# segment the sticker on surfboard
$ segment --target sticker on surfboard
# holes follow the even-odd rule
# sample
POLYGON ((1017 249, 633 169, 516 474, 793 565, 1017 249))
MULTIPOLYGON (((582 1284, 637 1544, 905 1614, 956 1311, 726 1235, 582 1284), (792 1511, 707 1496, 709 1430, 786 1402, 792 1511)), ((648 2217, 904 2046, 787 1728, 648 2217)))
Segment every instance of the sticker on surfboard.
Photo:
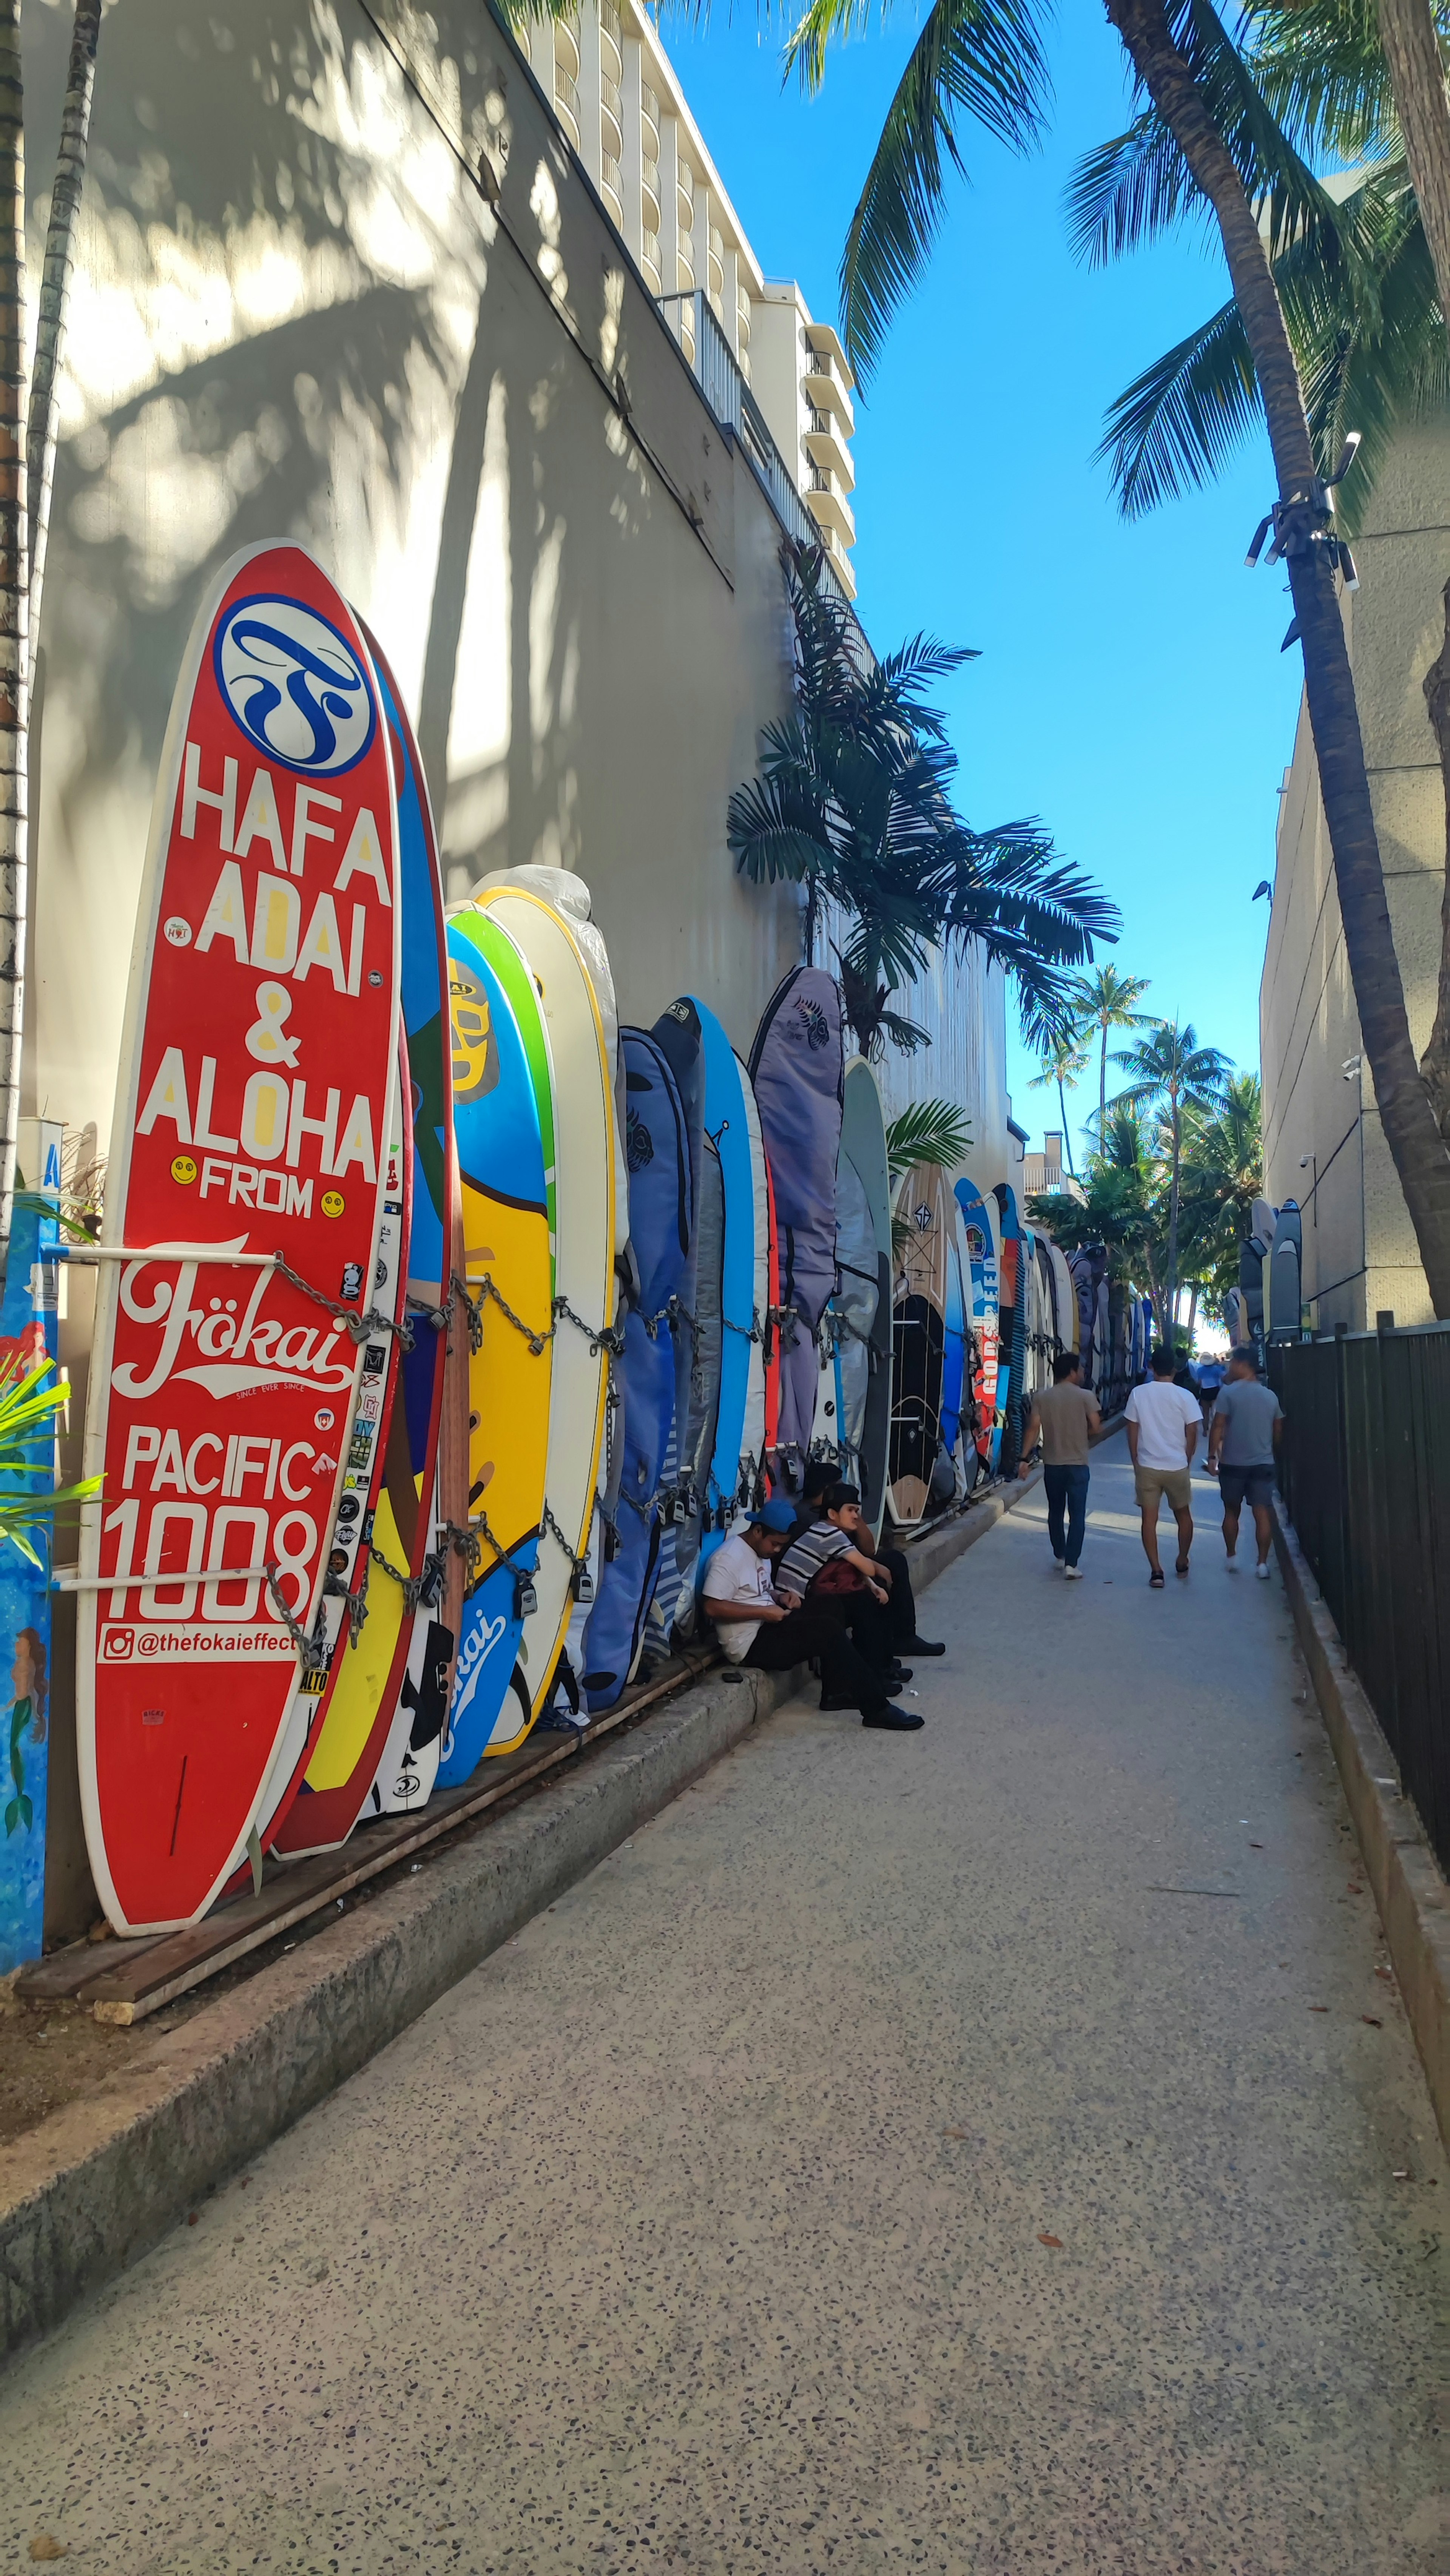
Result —
POLYGON ((105 1910, 119 1932, 178 1927, 200 1918, 244 1852, 298 1684, 297 1630, 311 1630, 356 1433, 360 1351, 348 1325, 370 1307, 386 1184, 384 1117, 397 1033, 397 826, 391 766, 372 663, 352 612, 307 552, 284 544, 253 549, 224 568, 196 619, 179 679, 160 766, 133 956, 107 1194, 89 1400, 86 1472, 105 1474, 103 1503, 83 1541, 78 1668, 79 1769, 90 1862, 105 1910))

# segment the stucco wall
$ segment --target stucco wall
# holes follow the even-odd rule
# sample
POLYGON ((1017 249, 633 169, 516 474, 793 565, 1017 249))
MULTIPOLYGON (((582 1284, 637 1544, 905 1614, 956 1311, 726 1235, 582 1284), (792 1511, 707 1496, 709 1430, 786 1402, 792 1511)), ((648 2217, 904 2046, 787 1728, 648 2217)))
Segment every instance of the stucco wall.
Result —
MULTIPOLYGON (((647 1023, 686 987, 709 996, 742 1050, 775 983, 801 951, 798 898, 741 884, 725 847, 727 795, 756 769, 759 731, 790 699, 790 640, 778 559, 781 532, 753 470, 724 438, 510 41, 478 0, 440 0, 427 14, 404 1, 118 0, 104 22, 74 291, 36 709, 27 1108, 108 1135, 134 914, 156 766, 176 671, 199 598, 229 554, 286 535, 310 544, 381 638, 413 714, 439 810, 450 895, 501 864, 564 862, 588 879, 614 965, 622 1016, 647 1023)), ((887 1071, 892 1100, 941 1090, 966 1100, 983 1147, 978 1178, 989 1187, 1005 1158, 1001 984, 972 959, 924 998, 940 1040, 933 1056, 887 1071)), ((49 1930, 83 1929, 93 1911, 73 1795, 67 1604, 57 1609, 49 1930)), ((31 233, 41 238, 71 13, 49 4, 24 11, 31 233)), ((91 1282, 71 1277, 61 1342, 82 1419, 91 1282)))
MULTIPOLYGON (((1267 1193, 1277 1205, 1292 1195, 1304 1205, 1304 1293, 1315 1329, 1361 1328, 1386 1308, 1403 1324, 1431 1320, 1432 1310, 1405 1205, 1379 1119, 1368 1069, 1346 1082, 1341 1068, 1362 1050, 1307 716, 1302 712, 1281 802, 1275 892, 1261 992, 1267 1193)), ((1445 861, 1445 813, 1440 771, 1423 699, 1422 678, 1444 639, 1443 589, 1450 572, 1450 437, 1444 424, 1402 433, 1385 464, 1365 527, 1354 543, 1362 586, 1344 605, 1389 905, 1416 1051, 1423 1049, 1433 1019, 1445 861)))

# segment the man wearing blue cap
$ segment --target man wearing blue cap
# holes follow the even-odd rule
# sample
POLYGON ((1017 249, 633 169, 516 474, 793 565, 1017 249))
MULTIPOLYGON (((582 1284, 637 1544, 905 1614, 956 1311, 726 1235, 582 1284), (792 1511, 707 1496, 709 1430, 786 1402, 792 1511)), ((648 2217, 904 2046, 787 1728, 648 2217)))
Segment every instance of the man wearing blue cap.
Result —
POLYGON ((764 1671, 780 1671, 814 1658, 820 1663, 823 1706, 857 1706, 867 1727, 893 1731, 915 1731, 923 1727, 922 1717, 890 1702, 882 1677, 859 1655, 840 1619, 823 1610, 804 1609, 796 1592, 776 1593, 770 1568, 790 1543, 796 1523, 795 1507, 778 1497, 753 1514, 711 1555, 704 1578, 704 1607, 716 1626, 722 1650, 730 1661, 764 1671))

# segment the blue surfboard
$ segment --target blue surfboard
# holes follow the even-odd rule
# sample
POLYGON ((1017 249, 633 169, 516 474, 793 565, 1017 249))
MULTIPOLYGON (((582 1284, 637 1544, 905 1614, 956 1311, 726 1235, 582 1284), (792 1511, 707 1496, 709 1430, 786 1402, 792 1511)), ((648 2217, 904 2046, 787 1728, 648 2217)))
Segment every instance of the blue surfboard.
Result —
POLYGON ((765 1245, 757 1239, 756 1167, 746 1093, 748 1077, 719 1018, 698 996, 691 996, 700 1021, 704 1072, 704 1126, 718 1154, 724 1201, 721 1314, 723 1326, 714 1445, 705 1497, 705 1523, 699 1547, 698 1575, 722 1540, 738 1506, 752 1504, 763 1466, 758 1432, 755 1450, 747 1451, 746 1421, 753 1360, 764 1325, 759 1289, 765 1245))

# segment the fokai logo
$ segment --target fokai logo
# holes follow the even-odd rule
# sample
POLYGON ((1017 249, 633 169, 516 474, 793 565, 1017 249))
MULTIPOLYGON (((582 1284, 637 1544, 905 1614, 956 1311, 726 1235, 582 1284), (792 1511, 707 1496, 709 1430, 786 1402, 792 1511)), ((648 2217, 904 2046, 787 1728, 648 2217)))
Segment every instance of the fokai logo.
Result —
POLYGON ((214 650, 215 679, 238 724, 265 755, 294 769, 331 777, 351 769, 367 752, 375 731, 376 713, 367 674, 353 650, 329 622, 295 600, 259 596, 234 605, 218 629, 214 650))

